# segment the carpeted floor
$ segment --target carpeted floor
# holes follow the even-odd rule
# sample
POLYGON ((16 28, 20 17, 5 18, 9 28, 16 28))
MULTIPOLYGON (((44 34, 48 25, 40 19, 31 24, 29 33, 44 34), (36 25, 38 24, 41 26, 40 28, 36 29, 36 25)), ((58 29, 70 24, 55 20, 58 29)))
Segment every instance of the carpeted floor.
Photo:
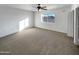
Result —
POLYGON ((66 36, 65 34, 53 31, 51 31, 43 29, 35 28, 31 28, 33 29, 24 30, 15 34, 11 35, 8 36, 0 39, 0 54, 6 54, 17 55, 21 54, 22 55, 72 55, 73 54, 74 55, 79 54, 79 47, 74 45, 73 40, 73 39, 66 36))

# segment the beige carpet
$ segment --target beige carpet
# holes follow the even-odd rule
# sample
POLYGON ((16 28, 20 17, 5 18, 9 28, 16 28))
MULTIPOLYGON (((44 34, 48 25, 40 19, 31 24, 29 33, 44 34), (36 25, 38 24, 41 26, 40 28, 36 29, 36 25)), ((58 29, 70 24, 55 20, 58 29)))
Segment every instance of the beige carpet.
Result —
POLYGON ((9 54, 16 55, 21 54, 25 55, 23 54, 30 55, 52 55, 50 54, 55 55, 63 55, 64 54, 69 55, 74 54, 72 55, 79 54, 79 47, 74 45, 73 43, 73 39, 66 36, 65 34, 53 31, 51 31, 43 29, 35 28, 31 28, 33 29, 24 30, 15 34, 11 35, 8 36, 0 39, 0 54, 9 54))

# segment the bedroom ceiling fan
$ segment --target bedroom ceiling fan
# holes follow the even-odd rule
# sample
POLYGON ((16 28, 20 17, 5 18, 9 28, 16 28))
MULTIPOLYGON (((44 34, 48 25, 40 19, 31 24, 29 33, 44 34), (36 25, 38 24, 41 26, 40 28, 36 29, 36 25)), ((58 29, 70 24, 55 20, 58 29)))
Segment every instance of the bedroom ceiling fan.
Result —
POLYGON ((37 4, 36 8, 35 6, 34 9, 35 7, 38 11, 41 10, 47 10, 46 7, 47 6, 41 6, 41 4, 37 4))

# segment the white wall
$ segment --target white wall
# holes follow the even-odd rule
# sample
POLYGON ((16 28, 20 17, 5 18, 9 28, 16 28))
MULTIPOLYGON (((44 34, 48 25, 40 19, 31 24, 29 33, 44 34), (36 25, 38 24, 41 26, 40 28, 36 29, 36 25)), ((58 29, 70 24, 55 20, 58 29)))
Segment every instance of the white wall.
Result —
POLYGON ((67 35, 71 37, 74 37, 74 11, 72 9, 68 14, 67 27, 67 35))
POLYGON ((33 17, 33 12, 29 11, 26 11, 18 9, 8 7, 0 6, 0 37, 2 37, 16 32, 19 30, 19 22, 22 20, 26 19, 28 16, 29 20, 29 27, 33 27, 34 26, 33 23, 34 25, 33 20, 34 20, 33 17))
POLYGON ((0 5, 0 37, 1 37, 17 32, 19 29, 19 21, 20 21, 28 17, 30 21, 29 22, 29 27, 33 27, 35 25, 37 27, 43 28, 51 30, 60 32, 67 33, 67 35, 73 37, 73 19, 72 21, 73 18, 71 10, 70 12, 70 7, 59 8, 57 9, 52 10, 52 13, 53 11, 56 15, 56 17, 55 21, 56 19, 55 23, 49 24, 41 23, 41 12, 37 13, 39 12, 35 13, 35 16, 33 12, 29 11, 22 10, 14 8, 6 7, 1 7, 0 5), (35 21, 34 23, 34 19, 35 17, 35 21))
POLYGON ((42 12, 40 12, 36 13, 35 20, 35 26, 38 27, 47 29, 60 32, 67 33, 67 21, 68 9, 69 11, 68 7, 66 8, 67 7, 63 8, 60 8, 52 10, 52 12, 56 14, 55 23, 50 24, 42 23, 41 22, 41 17, 40 19, 41 15, 42 12))
POLYGON ((70 5, 69 7, 65 7, 52 10, 52 12, 56 14, 55 23, 50 24, 42 23, 41 20, 41 13, 43 12, 36 12, 35 21, 35 26, 38 27, 51 30, 61 32, 66 33, 68 36, 73 37, 73 11, 70 9, 72 9, 70 5))

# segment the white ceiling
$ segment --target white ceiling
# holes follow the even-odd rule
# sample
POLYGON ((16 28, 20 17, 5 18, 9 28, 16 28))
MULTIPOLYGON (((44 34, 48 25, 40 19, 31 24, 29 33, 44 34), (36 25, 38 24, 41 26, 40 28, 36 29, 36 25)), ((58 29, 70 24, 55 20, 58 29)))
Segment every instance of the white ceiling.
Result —
MULTIPOLYGON (((25 10, 33 11, 37 11, 35 10, 37 9, 33 8, 37 6, 37 4, 1 4, 0 6, 6 6, 10 7, 17 8, 25 10)), ((41 4, 41 6, 46 6, 46 8, 51 10, 52 9, 58 8, 62 7, 71 6, 70 4, 41 4)))

